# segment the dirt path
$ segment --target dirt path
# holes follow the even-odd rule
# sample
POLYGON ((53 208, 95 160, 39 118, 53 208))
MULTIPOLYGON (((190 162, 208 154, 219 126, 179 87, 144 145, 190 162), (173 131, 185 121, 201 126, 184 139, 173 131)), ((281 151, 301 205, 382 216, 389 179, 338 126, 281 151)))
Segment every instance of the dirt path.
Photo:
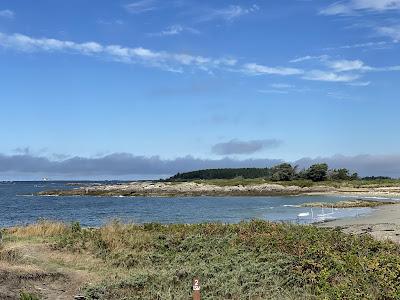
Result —
POLYGON ((38 296, 42 299, 58 299, 60 300, 73 299, 75 295, 79 294, 79 287, 83 284, 84 280, 81 276, 70 272, 61 273, 57 272, 48 272, 38 269, 30 269, 26 267, 22 268, 6 265, 2 265, 0 268, 0 299, 19 299, 20 293, 23 292, 28 292, 38 296))
POLYGON ((67 254, 62 261, 60 260, 64 253, 51 251, 47 246, 43 245, 23 244, 19 243, 17 244, 8 244, 3 246, 0 253, 0 299, 5 300, 20 299, 20 292, 28 292, 37 296, 41 299, 62 300, 70 300, 80 293, 80 289, 84 284, 92 281, 93 277, 89 272, 68 267, 68 262, 71 258, 71 254, 67 254))

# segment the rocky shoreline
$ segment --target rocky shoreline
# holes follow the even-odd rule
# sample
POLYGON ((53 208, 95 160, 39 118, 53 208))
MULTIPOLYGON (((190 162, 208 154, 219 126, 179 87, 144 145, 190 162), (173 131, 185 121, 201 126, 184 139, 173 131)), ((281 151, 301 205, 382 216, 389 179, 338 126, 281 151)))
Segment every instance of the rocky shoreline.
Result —
POLYGON ((38 193, 40 195, 49 196, 132 196, 170 197, 172 196, 265 196, 288 195, 296 195, 307 194, 312 195, 331 194, 333 195, 338 194, 360 196, 365 196, 400 197, 400 187, 348 188, 337 188, 323 185, 319 186, 303 187, 292 185, 273 184, 269 183, 249 185, 237 185, 221 186, 209 184, 190 182, 131 182, 122 184, 110 184, 86 186, 71 189, 61 190, 51 190, 38 193))

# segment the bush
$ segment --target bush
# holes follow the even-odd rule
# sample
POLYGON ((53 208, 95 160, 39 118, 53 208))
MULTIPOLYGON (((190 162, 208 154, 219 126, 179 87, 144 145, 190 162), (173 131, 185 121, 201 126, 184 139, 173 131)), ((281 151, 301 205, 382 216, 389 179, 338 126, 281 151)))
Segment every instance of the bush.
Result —
POLYGON ((20 294, 20 298, 18 299, 23 300, 40 300, 39 297, 35 296, 34 294, 25 292, 21 292, 20 294))

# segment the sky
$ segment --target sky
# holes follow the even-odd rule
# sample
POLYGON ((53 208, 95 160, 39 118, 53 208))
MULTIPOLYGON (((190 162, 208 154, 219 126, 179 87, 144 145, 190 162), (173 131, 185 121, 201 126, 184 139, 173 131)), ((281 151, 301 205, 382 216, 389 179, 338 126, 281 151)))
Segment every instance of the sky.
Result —
POLYGON ((268 166, 284 161, 306 166, 313 162, 327 161, 334 167, 348 167, 364 175, 384 175, 400 177, 400 123, 398 119, 400 108, 400 0, 345 0, 341 1, 293 0, 270 1, 120 0, 116 1, 74 0, 0 0, 0 180, 37 179, 43 176, 56 179, 101 178, 155 178, 204 167, 268 166))

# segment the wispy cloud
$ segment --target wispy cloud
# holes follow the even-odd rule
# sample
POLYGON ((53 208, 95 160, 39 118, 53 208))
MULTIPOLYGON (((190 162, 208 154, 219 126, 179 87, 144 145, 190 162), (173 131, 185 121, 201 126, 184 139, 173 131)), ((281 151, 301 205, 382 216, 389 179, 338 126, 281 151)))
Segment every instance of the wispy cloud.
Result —
POLYGON ((361 13, 370 12, 383 12, 393 10, 400 10, 400 0, 348 0, 346 1, 340 1, 336 2, 321 10, 319 13, 323 15, 353 15, 361 13))
POLYGON ((327 63, 329 67, 337 72, 358 71, 368 71, 372 69, 371 67, 367 66, 360 60, 346 60, 342 59, 344 60, 338 60, 328 61, 327 63))
POLYGON ((230 6, 223 8, 216 8, 207 10, 199 19, 200 22, 210 21, 212 20, 221 19, 226 21, 231 22, 245 15, 256 12, 260 9, 257 5, 253 5, 249 7, 243 7, 239 5, 230 5, 230 6))
POLYGON ((124 8, 130 13, 134 14, 138 14, 148 12, 157 9, 157 4, 156 0, 139 0, 141 1, 132 2, 128 4, 124 5, 124 8))
POLYGON ((15 13, 11 10, 8 9, 4 10, 0 10, 0 18, 14 19, 13 18, 15 17, 15 13))
POLYGON ((324 55, 318 56, 308 56, 296 59, 296 61, 306 64, 306 66, 301 68, 296 68, 280 66, 270 66, 254 63, 241 62, 235 58, 229 57, 224 57, 216 58, 184 53, 176 53, 165 51, 159 51, 141 47, 127 47, 119 45, 105 45, 95 42, 88 42, 80 43, 64 40, 44 38, 36 38, 21 34, 6 34, 0 32, 0 47, 14 50, 22 52, 38 52, 76 54, 97 57, 106 60, 130 64, 142 64, 146 66, 155 67, 168 71, 181 73, 190 70, 199 70, 209 72, 218 71, 236 72, 251 76, 261 75, 280 76, 292 76, 308 80, 332 82, 353 82, 360 78, 367 72, 389 72, 400 71, 400 66, 371 67, 360 60, 331 59, 329 56, 324 55), (312 59, 316 60, 320 65, 315 66, 315 63, 309 67, 306 62, 312 59))
POLYGON ((207 57, 190 55, 183 53, 173 53, 162 51, 156 51, 140 47, 133 48, 116 45, 103 45, 95 42, 75 43, 76 42, 44 38, 34 38, 20 34, 15 34, 9 35, 0 33, 0 46, 26 52, 56 52, 77 53, 90 56, 97 56, 119 62, 126 63, 141 63, 171 71, 182 71, 182 68, 186 68, 191 67, 204 70, 208 70, 226 67, 231 67, 236 64, 236 60, 229 58, 223 58, 215 59, 207 57))
POLYGON ((290 93, 286 90, 276 89, 261 89, 257 90, 259 93, 266 94, 286 94, 290 93))
POLYGON ((214 154, 222 155, 245 154, 251 154, 267 149, 275 148, 279 147, 282 143, 282 141, 275 139, 267 139, 257 140, 243 141, 236 139, 229 140, 231 141, 215 144, 211 149, 214 154))
POLYGON ((197 30, 193 28, 176 24, 177 25, 172 25, 166 28, 166 29, 156 33, 150 33, 149 36, 161 36, 159 37, 166 36, 170 36, 179 35, 186 32, 188 33, 195 34, 200 34, 200 31, 197 30))
POLYGON ((361 81, 357 82, 351 82, 347 84, 351 86, 361 87, 365 87, 370 85, 372 83, 369 81, 361 81))
POLYGON ((329 55, 325 55, 313 56, 309 55, 297 58, 290 61, 289 62, 293 63, 297 63, 304 62, 312 60, 319 61, 320 63, 336 72, 342 72, 358 70, 359 71, 363 70, 364 71, 371 70, 372 68, 366 65, 360 60, 333 59, 329 55))
POLYGON ((289 84, 283 83, 274 83, 270 85, 272 88, 281 89, 287 89, 294 88, 294 86, 289 84))
POLYGON ((347 49, 365 48, 380 49, 385 49, 392 44, 392 43, 385 41, 381 41, 377 42, 374 42, 360 43, 345 45, 334 47, 330 47, 324 48, 321 50, 328 50, 347 49))
POLYGON ((274 75, 280 75, 285 76, 292 75, 296 75, 304 73, 304 71, 296 68, 278 67, 271 67, 254 63, 248 63, 243 66, 243 72, 253 75, 261 75, 265 74, 274 75))
POLYGON ((270 88, 264 89, 259 89, 258 91, 259 93, 268 94, 288 94, 290 90, 291 91, 294 90, 295 86, 289 84, 283 83, 274 83, 269 85, 270 88))
POLYGON ((328 56, 326 55, 314 56, 308 55, 306 56, 298 57, 289 61, 291 63, 297 63, 306 61, 311 60, 322 60, 328 58, 328 56))
POLYGON ((383 36, 391 38, 396 43, 400 41, 400 24, 397 25, 377 27, 376 29, 375 29, 378 34, 383 36))
POLYGON ((312 70, 308 72, 303 76, 303 79, 315 81, 337 82, 350 82, 356 80, 360 78, 360 75, 354 74, 338 74, 333 72, 317 70, 312 70))
POLYGON ((395 66, 377 67, 369 66, 362 61, 357 59, 353 60, 341 59, 334 59, 327 55, 313 56, 304 56, 290 61, 293 62, 305 62, 311 60, 316 60, 320 64, 319 69, 313 69, 310 71, 305 71, 302 79, 319 81, 338 82, 343 82, 348 83, 353 82, 355 86, 369 86, 369 81, 366 85, 366 81, 360 82, 354 82, 355 81, 363 76, 366 72, 385 72, 398 71, 400 70, 400 66, 394 65, 395 66))

